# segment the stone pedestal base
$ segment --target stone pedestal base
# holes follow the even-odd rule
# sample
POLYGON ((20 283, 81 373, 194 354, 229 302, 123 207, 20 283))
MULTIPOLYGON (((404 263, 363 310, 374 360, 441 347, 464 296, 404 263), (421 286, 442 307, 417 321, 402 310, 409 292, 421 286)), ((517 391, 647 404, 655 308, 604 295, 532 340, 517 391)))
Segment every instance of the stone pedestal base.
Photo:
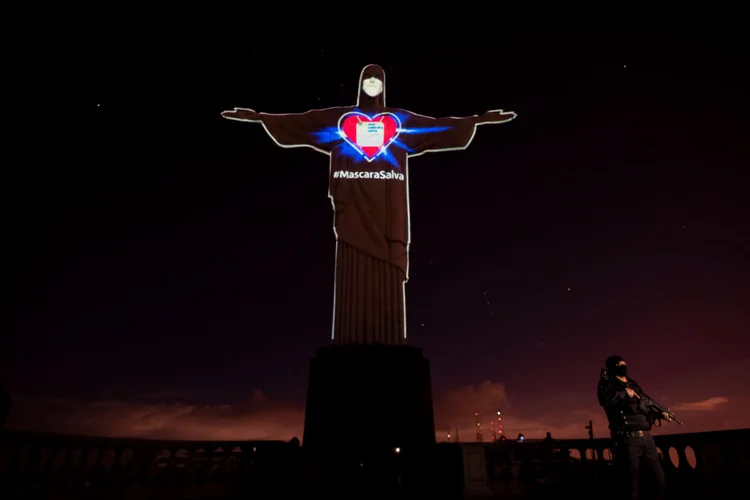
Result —
POLYGON ((463 492, 462 450, 456 444, 436 445, 429 364, 420 349, 403 345, 332 345, 320 349, 311 363, 303 444, 306 460, 306 482, 315 495, 333 499, 372 498, 431 498, 460 499, 463 492))
POLYGON ((368 455, 392 454, 406 456, 416 451, 432 447, 435 443, 435 435, 429 363, 424 357, 421 349, 409 346, 387 345, 332 345, 321 348, 311 362, 306 411, 303 447, 316 453, 339 453, 345 450, 354 457, 363 458, 368 455))

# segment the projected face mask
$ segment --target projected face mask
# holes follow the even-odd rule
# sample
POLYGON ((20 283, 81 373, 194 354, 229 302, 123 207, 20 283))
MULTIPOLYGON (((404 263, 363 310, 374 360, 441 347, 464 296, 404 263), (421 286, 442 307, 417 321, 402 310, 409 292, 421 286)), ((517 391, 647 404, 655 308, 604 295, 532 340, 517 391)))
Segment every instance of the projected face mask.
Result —
POLYGON ((628 372, 627 371, 627 366, 623 364, 615 367, 615 375, 623 377, 626 377, 628 372))
POLYGON ((375 97, 381 94, 383 90, 383 82, 379 79, 375 77, 371 77, 363 80, 362 89, 367 95, 371 97, 375 97))

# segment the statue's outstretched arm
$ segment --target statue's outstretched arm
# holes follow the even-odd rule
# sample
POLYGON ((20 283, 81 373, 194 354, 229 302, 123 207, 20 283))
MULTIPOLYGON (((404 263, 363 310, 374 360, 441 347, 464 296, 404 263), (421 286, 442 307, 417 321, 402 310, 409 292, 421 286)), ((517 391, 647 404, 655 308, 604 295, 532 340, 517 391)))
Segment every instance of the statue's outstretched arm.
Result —
POLYGON ((260 115, 261 114, 251 109, 243 108, 235 108, 231 111, 225 111, 221 113, 221 116, 227 119, 241 121, 260 122, 261 120, 260 115))
POLYGON ((279 114, 258 112, 247 108, 235 108, 230 111, 221 112, 222 117, 232 120, 254 123, 261 123, 266 132, 281 147, 309 147, 319 152, 328 154, 336 143, 337 139, 340 143, 340 136, 329 131, 340 115, 339 108, 331 108, 319 110, 312 110, 302 113, 287 113, 279 114))
POLYGON ((517 114, 511 111, 497 110, 492 110, 476 118, 476 125, 487 124, 495 124, 504 123, 512 120, 516 118, 517 114))
POLYGON ((469 146, 475 134, 477 125, 505 123, 512 120, 516 117, 516 113, 500 110, 493 110, 480 115, 461 117, 454 117, 434 118, 413 113, 408 113, 404 130, 398 139, 409 148, 410 156, 416 156, 429 152, 452 151, 463 149, 469 146))

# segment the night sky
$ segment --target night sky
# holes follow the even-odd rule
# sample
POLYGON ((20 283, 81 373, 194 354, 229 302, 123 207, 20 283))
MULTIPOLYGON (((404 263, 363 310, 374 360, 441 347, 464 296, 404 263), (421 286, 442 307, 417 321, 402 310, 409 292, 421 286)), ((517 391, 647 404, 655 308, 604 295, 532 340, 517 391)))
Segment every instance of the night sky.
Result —
POLYGON ((673 409, 687 425, 664 432, 750 427, 750 339, 750 174, 750 79, 746 61, 749 45, 740 28, 724 24, 662 25, 609 20, 504 20, 491 27, 433 27, 420 33, 385 27, 377 37, 344 43, 331 33, 323 41, 314 33, 243 33, 235 39, 143 37, 87 44, 50 66, 29 90, 46 96, 25 119, 27 155, 5 174, 13 256, 6 265, 13 317, 1 356, 0 376, 14 396, 10 427, 75 433, 180 438, 288 438, 301 433, 309 360, 330 339, 334 254, 327 157, 307 149, 280 149, 258 125, 223 120, 219 112, 238 106, 276 113, 355 104, 360 69, 370 62, 385 68, 388 105, 431 116, 466 116, 501 108, 519 113, 512 123, 480 128, 469 150, 421 156, 410 162, 412 242, 407 304, 409 344, 422 347, 431 362, 438 433, 457 424, 470 440, 475 408, 489 419, 497 407, 505 411, 508 434, 586 436, 585 423, 594 418, 597 436, 606 434, 594 391, 606 356, 625 356, 633 376, 648 393, 673 409))

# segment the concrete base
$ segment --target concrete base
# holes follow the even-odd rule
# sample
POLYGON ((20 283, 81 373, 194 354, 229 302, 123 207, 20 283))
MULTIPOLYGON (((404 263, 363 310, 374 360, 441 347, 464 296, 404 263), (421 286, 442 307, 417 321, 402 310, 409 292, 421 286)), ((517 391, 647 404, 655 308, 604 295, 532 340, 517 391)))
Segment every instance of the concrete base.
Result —
POLYGON ((409 346, 383 345, 332 345, 321 348, 311 362, 306 411, 303 446, 317 455, 347 451, 351 459, 360 463, 366 456, 408 456, 435 446, 435 434, 429 363, 424 357, 421 349, 409 346))
POLYGON ((485 443, 462 443, 461 448, 463 452, 464 490, 464 498, 491 495, 491 491, 488 484, 486 469, 485 443))

